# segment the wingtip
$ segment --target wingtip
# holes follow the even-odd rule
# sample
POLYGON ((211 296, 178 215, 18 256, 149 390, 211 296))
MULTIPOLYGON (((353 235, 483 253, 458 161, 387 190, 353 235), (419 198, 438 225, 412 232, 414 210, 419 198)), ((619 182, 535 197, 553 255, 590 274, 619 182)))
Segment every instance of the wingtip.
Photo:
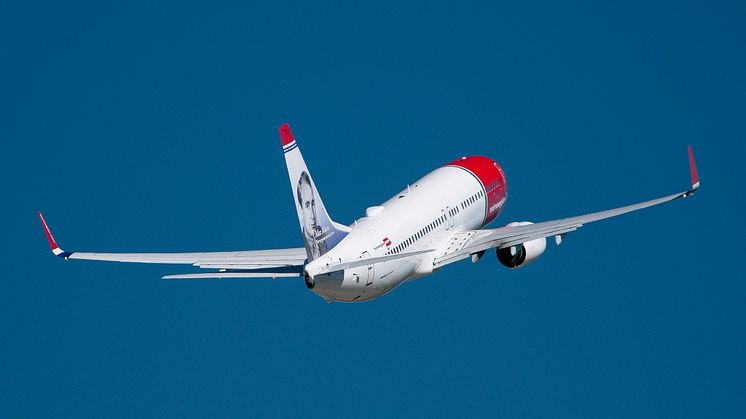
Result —
POLYGON ((45 220, 41 211, 38 211, 38 215, 40 219, 46 235, 48 241, 51 249, 54 255, 65 258, 71 254, 66 252, 60 248, 53 236, 45 220))
POLYGON ((279 127, 279 131, 281 139, 282 146, 284 147, 294 142, 295 139, 288 123, 285 123, 279 127))
POLYGON ((688 145, 688 151, 689 161, 691 181, 691 193, 695 192, 700 187, 700 183, 696 167, 695 160, 693 152, 691 145, 688 145))

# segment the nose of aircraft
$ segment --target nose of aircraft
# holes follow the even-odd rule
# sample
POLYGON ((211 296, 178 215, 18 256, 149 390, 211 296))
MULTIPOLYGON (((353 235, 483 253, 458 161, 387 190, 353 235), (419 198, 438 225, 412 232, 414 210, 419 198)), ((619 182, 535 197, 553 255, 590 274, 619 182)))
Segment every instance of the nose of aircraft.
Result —
POLYGON ((472 174, 481 185, 486 194, 487 208, 483 225, 487 225, 496 218, 502 208, 507 197, 507 182, 502 168, 492 159, 482 156, 465 156, 447 164, 446 166, 458 167, 467 171, 472 174))
POLYGON ((505 177, 503 172, 499 165, 493 159, 482 156, 465 156, 444 165, 459 167, 466 170, 476 177, 483 187, 488 187, 496 182, 505 183, 505 177))

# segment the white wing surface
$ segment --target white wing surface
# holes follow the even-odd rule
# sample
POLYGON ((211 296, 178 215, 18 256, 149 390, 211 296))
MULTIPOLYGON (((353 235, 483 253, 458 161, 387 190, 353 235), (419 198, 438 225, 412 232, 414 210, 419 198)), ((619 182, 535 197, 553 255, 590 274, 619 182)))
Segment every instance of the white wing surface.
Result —
POLYGON ((170 279, 178 277, 203 278, 241 278, 298 276, 306 259, 306 250, 302 248, 216 252, 162 253, 115 253, 67 252, 61 249, 55 240, 41 212, 38 213, 52 251, 55 255, 67 259, 137 263, 184 264, 206 269, 215 269, 219 271, 207 274, 188 274, 171 276, 165 279, 170 279), (210 276, 219 273, 223 275, 210 276))
POLYGON ((586 224, 682 198, 693 195, 700 185, 691 146, 688 149, 690 166, 691 188, 687 191, 639 203, 613 209, 572 217, 519 226, 457 232, 450 236, 447 243, 434 260, 434 269, 438 268, 492 248, 505 248, 534 240, 553 236, 557 236, 557 243, 561 241, 562 235, 574 231, 586 224))

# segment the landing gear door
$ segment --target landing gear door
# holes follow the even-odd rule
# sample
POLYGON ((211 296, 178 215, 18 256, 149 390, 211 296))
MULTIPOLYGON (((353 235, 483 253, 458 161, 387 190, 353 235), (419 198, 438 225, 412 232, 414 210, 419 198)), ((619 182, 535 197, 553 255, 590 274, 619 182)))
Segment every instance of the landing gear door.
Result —
MULTIPOLYGON (((366 266, 366 271, 362 273, 365 278, 366 282, 366 287, 372 285, 374 280, 375 274, 375 268, 373 264, 366 266)), ((370 255, 368 251, 364 251, 362 254, 362 258, 365 259, 370 257, 370 255)))

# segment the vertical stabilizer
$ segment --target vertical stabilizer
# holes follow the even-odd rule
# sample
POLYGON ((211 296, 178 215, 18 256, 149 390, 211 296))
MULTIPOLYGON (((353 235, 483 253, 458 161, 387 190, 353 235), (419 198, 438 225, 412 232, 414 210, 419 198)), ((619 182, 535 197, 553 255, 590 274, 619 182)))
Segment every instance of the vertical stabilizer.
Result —
POLYGON ((349 232, 348 228, 332 221, 328 214, 288 124, 283 124, 279 130, 295 204, 303 236, 309 262, 327 252, 339 243, 349 232))

